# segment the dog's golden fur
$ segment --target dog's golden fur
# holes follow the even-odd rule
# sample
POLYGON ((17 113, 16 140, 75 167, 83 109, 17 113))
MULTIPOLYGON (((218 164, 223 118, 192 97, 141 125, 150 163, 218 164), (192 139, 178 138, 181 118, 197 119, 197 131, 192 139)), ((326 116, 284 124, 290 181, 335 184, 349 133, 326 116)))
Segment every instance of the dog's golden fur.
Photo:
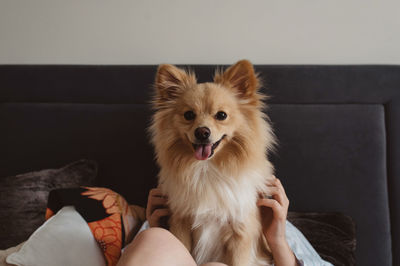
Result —
POLYGON ((161 168, 159 175, 159 184, 162 190, 168 197, 168 203, 172 213, 170 220, 170 231, 181 240, 199 264, 211 261, 218 261, 234 266, 257 265, 267 265, 271 263, 271 256, 262 232, 259 211, 256 205, 259 193, 265 191, 266 184, 271 178, 273 170, 271 163, 267 160, 266 153, 274 145, 274 137, 266 115, 262 112, 264 96, 258 92, 260 82, 250 62, 243 59, 223 72, 217 72, 212 83, 197 83, 195 75, 172 65, 160 65, 156 74, 153 104, 155 111, 150 129, 158 163, 161 168), (195 157, 196 141, 195 130, 200 127, 206 127, 210 129, 209 143, 220 143, 206 160, 195 157), (186 120, 184 113, 191 110, 195 115, 194 119, 186 120), (228 115, 224 120, 216 118, 216 114, 222 110, 228 115))

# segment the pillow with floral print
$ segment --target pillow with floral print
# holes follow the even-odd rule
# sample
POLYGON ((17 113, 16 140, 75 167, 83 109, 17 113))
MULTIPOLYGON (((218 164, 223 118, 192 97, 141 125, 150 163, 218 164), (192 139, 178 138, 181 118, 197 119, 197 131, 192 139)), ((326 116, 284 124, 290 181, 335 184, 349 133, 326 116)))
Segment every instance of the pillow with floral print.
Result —
POLYGON ((129 243, 139 228, 142 222, 132 210, 124 198, 119 194, 107 188, 93 187, 79 187, 81 188, 63 189, 54 190, 50 192, 46 214, 46 219, 48 219, 64 206, 72 205, 87 223, 94 237, 102 251, 108 266, 116 265, 121 254, 121 249, 129 243))

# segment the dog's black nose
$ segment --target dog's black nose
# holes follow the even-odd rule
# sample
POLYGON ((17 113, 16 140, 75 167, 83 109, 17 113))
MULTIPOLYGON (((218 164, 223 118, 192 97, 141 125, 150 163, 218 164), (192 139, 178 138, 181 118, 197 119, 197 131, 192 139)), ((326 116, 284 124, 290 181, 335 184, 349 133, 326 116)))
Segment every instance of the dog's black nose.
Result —
POLYGON ((206 127, 200 127, 195 130, 195 136, 197 139, 202 141, 207 140, 211 133, 210 129, 206 127))

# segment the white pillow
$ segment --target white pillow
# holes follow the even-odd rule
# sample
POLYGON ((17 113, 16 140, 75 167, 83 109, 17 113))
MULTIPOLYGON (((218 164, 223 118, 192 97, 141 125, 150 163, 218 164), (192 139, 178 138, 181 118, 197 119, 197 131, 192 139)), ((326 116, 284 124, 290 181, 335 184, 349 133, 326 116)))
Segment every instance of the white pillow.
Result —
POLYGON ((99 266, 106 265, 104 257, 86 222, 72 206, 66 206, 60 210, 57 214, 49 219, 40 227, 35 231, 18 252, 13 253, 8 256, 6 260, 7 263, 23 266, 74 266, 79 265, 92 266, 99 266))

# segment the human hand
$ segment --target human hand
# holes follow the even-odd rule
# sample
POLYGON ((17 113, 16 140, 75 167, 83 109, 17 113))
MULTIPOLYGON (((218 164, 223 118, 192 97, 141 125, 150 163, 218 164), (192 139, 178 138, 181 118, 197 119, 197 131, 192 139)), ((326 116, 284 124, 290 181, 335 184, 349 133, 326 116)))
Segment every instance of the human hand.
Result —
POLYGON ((167 227, 167 221, 169 214, 170 216, 170 211, 167 205, 167 197, 163 195, 160 188, 155 188, 150 190, 148 198, 147 206, 146 211, 146 218, 148 222, 150 227, 167 227))
POLYGON ((286 243, 286 221, 289 204, 289 201, 287 197, 284 189, 279 179, 274 176, 274 180, 268 184, 266 188, 265 193, 272 197, 264 197, 264 195, 260 195, 260 199, 256 202, 260 209, 263 233, 272 250, 276 246, 281 246, 286 243))

